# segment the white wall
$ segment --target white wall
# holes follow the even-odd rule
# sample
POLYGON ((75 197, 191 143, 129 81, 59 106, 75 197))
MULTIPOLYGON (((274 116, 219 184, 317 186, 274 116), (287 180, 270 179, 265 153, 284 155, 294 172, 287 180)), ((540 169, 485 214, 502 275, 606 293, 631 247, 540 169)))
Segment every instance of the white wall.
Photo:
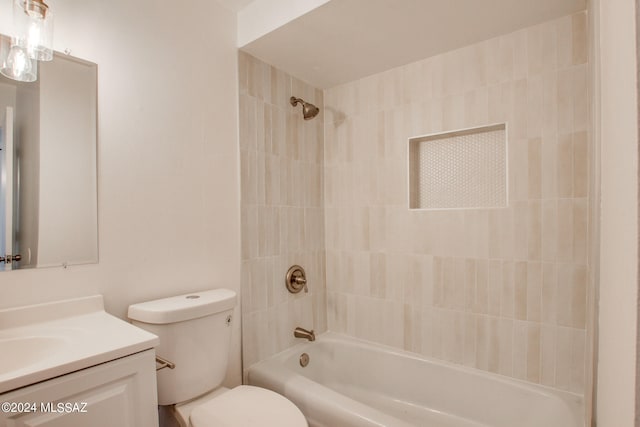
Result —
MULTIPOLYGON (((236 26, 234 14, 211 0, 198 0, 188 3, 145 0, 140 1, 50 0, 48 4, 55 12, 55 49, 61 51, 68 48, 72 54, 98 64, 98 173, 99 263, 94 265, 27 270, 0 274, 0 308, 98 293, 104 294, 108 311, 123 318, 130 303, 206 288, 224 286, 239 291, 240 254, 239 197, 237 126, 236 26)), ((240 314, 236 318, 229 384, 240 381, 240 314)), ((0 32, 6 32, 11 20, 11 0, 0 0, 0 32)))
POLYGON ((594 2, 594 13, 599 14, 600 32, 599 36, 601 101, 600 105, 601 171, 601 263, 600 288, 597 399, 597 426, 602 427, 630 427, 634 425, 636 366, 636 355, 638 236, 637 186, 638 180, 637 92, 636 79, 635 8, 633 0, 602 0, 594 2))

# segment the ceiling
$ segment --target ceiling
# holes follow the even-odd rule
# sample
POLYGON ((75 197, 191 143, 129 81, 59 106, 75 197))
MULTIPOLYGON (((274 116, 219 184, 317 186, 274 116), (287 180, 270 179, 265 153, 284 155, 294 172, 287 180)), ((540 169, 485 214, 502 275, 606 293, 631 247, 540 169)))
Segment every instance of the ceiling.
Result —
POLYGON ((333 0, 244 46, 242 50, 319 88, 324 89, 484 40, 522 28, 585 9, 585 0, 354 0, 333 0))

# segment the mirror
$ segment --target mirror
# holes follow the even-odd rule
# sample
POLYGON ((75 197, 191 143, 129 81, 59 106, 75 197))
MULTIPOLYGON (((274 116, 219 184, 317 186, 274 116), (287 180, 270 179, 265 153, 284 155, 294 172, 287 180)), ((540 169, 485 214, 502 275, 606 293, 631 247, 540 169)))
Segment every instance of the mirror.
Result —
MULTIPOLYGON (((96 149, 97 143, 97 64, 55 52, 53 62, 39 62, 38 81, 23 84, 0 75, 0 256, 9 262, 0 262, 0 270, 96 263, 98 259, 96 149)), ((1 36, 0 43, 8 43, 8 38, 1 36)))

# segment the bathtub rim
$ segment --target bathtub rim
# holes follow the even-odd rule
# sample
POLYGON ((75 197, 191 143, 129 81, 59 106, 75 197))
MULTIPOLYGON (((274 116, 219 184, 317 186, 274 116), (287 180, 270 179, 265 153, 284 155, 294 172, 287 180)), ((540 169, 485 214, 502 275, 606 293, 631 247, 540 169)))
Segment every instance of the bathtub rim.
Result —
POLYGON ((425 361, 444 366, 456 370, 474 375, 487 376, 491 378, 505 383, 514 384, 524 388, 535 388, 555 394, 565 395, 570 398, 581 399, 585 397, 578 393, 524 380, 499 373, 485 370, 440 359, 401 349, 388 345, 351 336, 346 334, 330 331, 326 331, 316 335, 316 339, 313 343, 308 341, 298 343, 267 358, 250 365, 247 370, 253 367, 268 361, 280 360, 284 360, 286 355, 320 342, 338 341, 355 342, 365 347, 373 348, 375 350, 383 350, 388 353, 417 360, 425 361))
MULTIPOLYGON (((558 389, 548 386, 508 376, 501 374, 451 362, 397 348, 392 346, 371 341, 332 331, 327 331, 317 335, 314 342, 305 341, 299 343, 252 365, 247 368, 247 383, 249 383, 250 372, 262 365, 272 365, 276 363, 285 370, 315 383, 316 382, 287 368, 284 362, 293 356, 298 355, 315 344, 324 343, 339 342, 354 346, 363 347, 372 351, 383 352, 396 356, 434 364, 465 374, 482 377, 509 386, 524 390, 558 398, 567 405, 577 418, 580 425, 584 424, 584 396, 574 392, 558 389)), ((317 383, 333 392, 338 393, 323 385, 317 383)))

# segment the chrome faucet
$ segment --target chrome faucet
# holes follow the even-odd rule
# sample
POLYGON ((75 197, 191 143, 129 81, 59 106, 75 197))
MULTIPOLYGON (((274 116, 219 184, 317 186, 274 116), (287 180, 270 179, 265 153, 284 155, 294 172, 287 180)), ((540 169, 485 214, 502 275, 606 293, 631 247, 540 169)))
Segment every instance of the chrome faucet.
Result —
POLYGON ((304 338, 308 340, 309 341, 315 341, 315 334, 313 330, 310 330, 310 331, 300 327, 296 327, 294 331, 294 336, 297 338, 304 338))

